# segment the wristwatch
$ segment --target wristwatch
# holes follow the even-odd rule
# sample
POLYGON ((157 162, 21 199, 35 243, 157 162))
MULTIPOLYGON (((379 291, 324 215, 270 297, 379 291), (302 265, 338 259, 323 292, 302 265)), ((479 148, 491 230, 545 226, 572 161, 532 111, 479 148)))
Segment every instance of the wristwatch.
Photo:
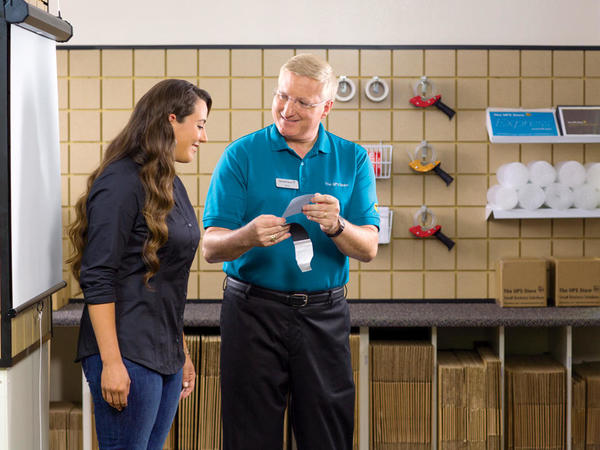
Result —
POLYGON ((327 236, 331 238, 335 237, 341 234, 343 231, 345 227, 345 220, 340 216, 338 216, 338 230, 331 234, 327 233, 326 234, 327 236))

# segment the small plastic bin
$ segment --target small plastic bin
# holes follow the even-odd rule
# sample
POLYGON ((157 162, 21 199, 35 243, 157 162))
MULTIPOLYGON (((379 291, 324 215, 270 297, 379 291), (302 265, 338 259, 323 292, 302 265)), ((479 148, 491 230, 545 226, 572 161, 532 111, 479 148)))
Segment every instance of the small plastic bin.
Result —
POLYGON ((385 145, 380 143, 378 144, 362 145, 367 151, 370 159, 372 163, 376 178, 383 179, 388 179, 391 175, 392 153, 393 148, 392 145, 385 145))

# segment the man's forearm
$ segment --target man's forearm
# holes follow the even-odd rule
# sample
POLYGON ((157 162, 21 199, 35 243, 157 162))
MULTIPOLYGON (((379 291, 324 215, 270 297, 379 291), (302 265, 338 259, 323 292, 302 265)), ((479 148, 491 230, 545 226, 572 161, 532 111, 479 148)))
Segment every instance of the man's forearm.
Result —
POLYGON ((348 256, 363 262, 368 262, 376 257, 378 246, 378 232, 376 227, 372 225, 358 226, 350 223, 346 221, 345 227, 342 233, 335 237, 331 238, 337 247, 339 251, 348 256))
POLYGON ((245 238, 244 227, 233 230, 216 227, 209 227, 206 231, 203 237, 202 244, 202 253, 207 262, 212 263, 216 263, 234 260, 252 248, 247 242, 245 238))

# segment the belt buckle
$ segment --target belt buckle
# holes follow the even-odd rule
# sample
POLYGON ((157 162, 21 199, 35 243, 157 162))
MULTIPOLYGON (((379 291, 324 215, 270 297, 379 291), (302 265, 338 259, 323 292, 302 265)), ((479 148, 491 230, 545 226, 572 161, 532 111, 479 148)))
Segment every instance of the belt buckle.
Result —
POLYGON ((304 303, 300 304, 296 304, 296 303, 292 301, 292 306, 296 307, 301 308, 307 305, 309 296, 307 295, 309 294, 301 293, 295 293, 290 295, 290 299, 300 299, 304 303))

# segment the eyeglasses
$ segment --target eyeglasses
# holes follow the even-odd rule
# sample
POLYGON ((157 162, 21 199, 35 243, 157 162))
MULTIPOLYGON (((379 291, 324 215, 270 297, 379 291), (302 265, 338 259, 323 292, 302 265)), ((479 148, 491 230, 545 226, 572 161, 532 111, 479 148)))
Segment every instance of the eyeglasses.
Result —
POLYGON ((304 100, 298 98, 292 97, 278 90, 275 90, 274 93, 275 98, 280 102, 285 104, 290 101, 304 109, 311 109, 315 107, 328 101, 328 99, 315 103, 309 103, 304 100))

